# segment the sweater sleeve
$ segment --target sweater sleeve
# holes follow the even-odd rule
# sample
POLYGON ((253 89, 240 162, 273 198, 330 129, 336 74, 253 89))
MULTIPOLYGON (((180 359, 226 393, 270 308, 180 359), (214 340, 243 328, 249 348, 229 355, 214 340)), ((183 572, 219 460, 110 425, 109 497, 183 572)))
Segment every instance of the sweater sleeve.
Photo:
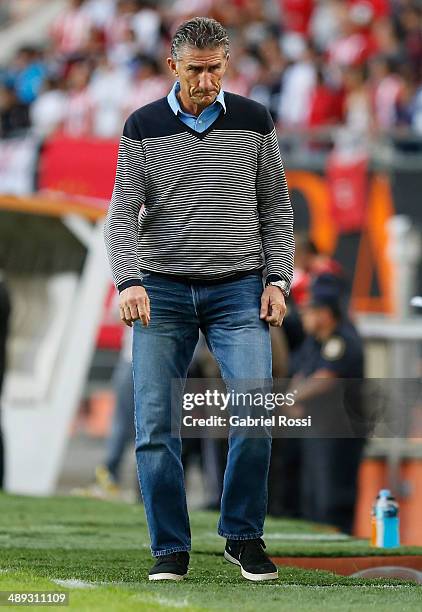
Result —
POLYGON ((114 187, 104 226, 104 239, 114 282, 119 292, 128 287, 136 285, 142 285, 142 279, 137 260, 138 217, 141 205, 145 202, 145 155, 141 140, 137 135, 132 116, 126 121, 119 145, 117 165, 114 187))
POLYGON ((267 271, 267 275, 276 275, 287 282, 290 288, 293 274, 294 256, 293 214, 275 128, 270 115, 266 110, 266 128, 261 145, 258 159, 257 182, 258 211, 261 230, 261 236, 267 271))

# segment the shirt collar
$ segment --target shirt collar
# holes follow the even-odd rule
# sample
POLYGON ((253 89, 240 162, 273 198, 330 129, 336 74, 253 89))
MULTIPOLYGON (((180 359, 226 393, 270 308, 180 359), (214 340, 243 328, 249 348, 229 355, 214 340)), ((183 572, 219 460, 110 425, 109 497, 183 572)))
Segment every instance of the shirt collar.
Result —
MULTIPOLYGON (((179 114, 184 112, 181 107, 178 99, 176 95, 180 89, 180 85, 179 81, 176 81, 173 86, 167 97, 168 102, 171 108, 175 115, 179 114)), ((219 103, 223 109, 224 113, 226 112, 226 108, 223 89, 221 89, 214 102, 211 106, 217 103, 219 103)))

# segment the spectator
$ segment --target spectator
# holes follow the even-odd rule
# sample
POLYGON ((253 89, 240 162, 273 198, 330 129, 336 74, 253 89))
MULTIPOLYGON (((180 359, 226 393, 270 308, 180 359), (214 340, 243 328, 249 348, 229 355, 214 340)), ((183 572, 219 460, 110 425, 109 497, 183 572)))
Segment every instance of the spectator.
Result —
POLYGON ((402 42, 405 55, 408 59, 413 70, 414 77, 418 80, 422 78, 422 30, 421 26, 422 18, 422 8, 412 2, 405 6, 398 14, 398 29, 400 38, 402 42))
MULTIPOLYGON (((85 120, 84 133, 106 138, 115 136, 119 93, 106 88, 121 81, 117 75, 121 68, 128 76, 124 88, 132 100, 125 99, 123 114, 144 100, 150 100, 155 89, 160 96, 165 77, 160 73, 143 83, 142 71, 137 68, 137 56, 152 58, 160 67, 165 65, 165 41, 183 19, 196 14, 210 14, 229 27, 232 41, 231 58, 226 88, 263 103, 283 131, 300 131, 304 128, 322 128, 346 121, 345 130, 339 130, 337 146, 347 143, 353 133, 356 146, 358 134, 364 134, 363 146, 368 144, 373 129, 388 130, 399 128, 400 132, 419 133, 419 97, 414 97, 422 79, 422 54, 421 7, 413 0, 391 3, 386 0, 202 0, 181 0, 173 3, 144 0, 69 0, 67 6, 52 28, 51 45, 41 54, 33 49, 21 49, 10 66, 0 69, 0 78, 6 85, 15 87, 20 101, 36 106, 30 117, 37 117, 43 107, 55 106, 61 95, 50 94, 51 83, 41 87, 47 73, 63 76, 73 108, 72 115, 90 115, 90 94, 95 98, 95 114, 89 130, 85 120), (72 67, 77 61, 90 62, 84 92, 76 94, 73 84, 72 67), (414 84, 412 93, 398 91, 404 85, 400 65, 411 71, 414 84), (363 68, 360 86, 350 85, 359 76, 348 68, 363 68), (374 112, 374 126, 370 125, 368 112, 374 112), (82 111, 84 95, 88 103, 87 113, 82 111), (42 104, 34 104, 39 96, 43 97, 42 104), (108 58, 106 71, 104 56, 108 58)), ((311 150, 320 154, 332 146, 331 137, 327 145, 311 142, 311 150)), ((286 146, 294 147, 298 139, 287 134, 286 146)), ((82 134, 78 122, 75 134, 82 134)), ((307 145, 298 151, 311 151, 307 145)))
POLYGON ((408 128, 412 126, 414 118, 415 106, 415 97, 417 89, 414 78, 410 75, 406 74, 399 94, 397 98, 395 110, 396 110, 396 124, 398 128, 398 132, 406 133, 408 128))
POLYGON ((137 3, 133 0, 118 0, 116 7, 116 11, 110 21, 105 27, 107 44, 113 51, 113 47, 114 47, 127 39, 127 35, 130 30, 133 30, 136 36, 136 33, 133 27, 133 20, 137 12, 137 3))
POLYGON ((304 48, 299 60, 291 64, 286 70, 282 78, 282 82, 279 112, 279 120, 281 127, 293 128, 302 126, 308 121, 312 94, 316 81, 316 72, 314 60, 314 54, 310 44, 304 48))
POLYGON ((88 12, 84 8, 85 0, 70 0, 70 6, 54 22, 51 33, 55 47, 60 54, 67 56, 74 54, 82 50, 87 42, 89 37, 90 31, 93 25, 93 21, 88 12))
POLYGON ((311 19, 314 7, 314 3, 313 0, 279 0, 283 26, 286 30, 296 32, 306 37, 308 34, 311 19))
POLYGON ((330 63, 340 67, 362 65, 377 51, 376 42, 371 29, 368 25, 372 16, 371 12, 367 13, 359 11, 359 7, 357 4, 355 10, 349 13, 346 6, 341 16, 340 23, 340 36, 329 45, 328 50, 328 55, 330 63))
POLYGON ((384 18, 374 22, 373 27, 373 33, 378 51, 378 54, 384 56, 395 59, 396 61, 403 60, 404 55, 401 49, 399 40, 396 33, 393 22, 390 19, 384 18))
POLYGON ((139 44, 137 40, 135 31, 130 28, 124 31, 123 38, 111 46, 108 47, 108 56, 111 63, 128 68, 133 61, 133 58, 139 53, 139 44))
POLYGON ((343 113, 344 121, 341 129, 337 131, 336 138, 336 147, 356 152, 362 150, 367 150, 369 139, 374 127, 372 116, 369 93, 366 85, 364 69, 360 66, 349 66, 343 70, 343 79, 345 92, 343 113))
POLYGON ((120 134, 123 119, 122 110, 127 94, 129 86, 129 71, 123 67, 113 65, 104 54, 100 60, 98 65, 93 74, 88 89, 90 98, 94 107, 93 124, 93 135, 100 138, 113 138, 120 134))
POLYGON ((394 135, 394 140, 395 148, 403 153, 416 153, 420 154, 422 147, 420 140, 414 137, 421 134, 422 114, 421 96, 422 88, 418 86, 411 72, 404 75, 404 81, 397 101, 396 110, 396 127, 394 135))
POLYGON ((339 38, 341 31, 341 21, 344 10, 344 4, 343 0, 322 0, 315 4, 310 25, 310 33, 314 43, 318 49, 325 52, 332 43, 339 38))
POLYGON ((34 101, 40 90, 45 76, 46 70, 40 55, 39 51, 31 47, 23 47, 16 54, 11 67, 7 72, 6 81, 8 85, 12 85, 16 92, 18 99, 25 104, 29 104, 34 101))
POLYGON ((91 93, 88 88, 90 76, 90 65, 86 62, 81 61, 73 64, 70 70, 68 78, 68 84, 69 88, 65 108, 63 127, 63 131, 69 135, 76 137, 86 136, 92 134, 94 122, 94 103, 91 93))
POLYGON ((83 49, 80 54, 73 59, 87 59, 91 60, 94 64, 104 55, 106 48, 106 39, 104 31, 101 29, 96 27, 92 27, 89 32, 87 40, 85 45, 83 49))
POLYGON ((310 109, 307 123, 310 128, 318 128, 339 123, 342 117, 342 92, 331 87, 325 80, 323 70, 318 67, 315 86, 312 91, 310 97, 310 109))
POLYGON ((274 121, 278 121, 278 113, 280 102, 280 93, 282 76, 287 65, 287 61, 282 52, 278 36, 273 34, 265 38, 260 44, 257 49, 257 56, 259 59, 259 70, 254 80, 250 85, 250 91, 249 96, 268 107, 274 121))
POLYGON ((14 89, 10 86, 4 85, 0 87, 0 137, 5 138, 15 135, 21 130, 28 128, 30 126, 29 113, 29 109, 28 105, 18 100, 14 89))
POLYGON ((246 44, 240 44, 232 45, 231 52, 231 58, 230 63, 236 63, 236 68, 240 75, 244 78, 247 83, 249 92, 253 86, 259 82, 262 66, 262 62, 257 55, 251 53, 246 44))
POLYGON ((86 0, 83 6, 83 9, 89 20, 92 25, 97 28, 104 29, 109 22, 113 19, 116 9, 116 4, 115 0, 86 0))
POLYGON ((273 33, 266 37, 260 44, 257 50, 259 56, 266 69, 266 81, 272 85, 277 81, 279 81, 281 75, 285 69, 287 64, 287 61, 282 52, 279 39, 276 34, 273 33))
POLYGON ((124 107, 124 113, 126 117, 133 111, 142 106, 167 95, 171 85, 169 78, 164 76, 157 61, 151 57, 141 56, 138 63, 135 73, 135 77, 131 87, 125 96, 126 100, 124 107))
POLYGON ((30 113, 31 123, 36 133, 42 136, 46 136, 50 134, 60 126, 63 122, 66 99, 66 95, 63 89, 63 84, 61 79, 50 77, 45 80, 42 91, 30 108, 30 113))
POLYGON ((139 11, 134 15, 132 25, 134 31, 139 45, 139 49, 143 54, 151 56, 158 53, 160 40, 161 26, 161 17, 158 11, 149 6, 148 2, 142 2, 138 4, 139 11))
POLYGON ((375 124, 378 129, 386 131, 390 130, 394 127, 396 119, 396 108, 402 86, 402 80, 395 70, 392 61, 386 57, 378 56, 370 64, 370 82, 372 90, 372 100, 375 124))

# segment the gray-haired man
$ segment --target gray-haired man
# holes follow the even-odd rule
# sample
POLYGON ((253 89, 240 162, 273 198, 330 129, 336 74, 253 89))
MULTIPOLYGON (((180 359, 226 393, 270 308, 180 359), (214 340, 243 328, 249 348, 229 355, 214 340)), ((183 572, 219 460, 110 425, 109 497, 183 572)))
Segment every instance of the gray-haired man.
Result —
MULTIPOLYGON (((267 110, 260 104, 222 90, 222 80, 229 59, 227 33, 219 23, 209 18, 195 18, 181 25, 174 37, 168 65, 177 80, 168 97, 136 110, 126 122, 120 146, 115 186, 104 232, 115 283, 120 293, 121 319, 133 328, 133 365, 135 389, 136 452, 138 471, 151 539, 152 554, 158 559, 150 572, 150 580, 181 579, 187 574, 191 542, 182 467, 180 437, 171 436, 171 379, 184 381, 201 329, 225 380, 271 379, 271 351, 269 325, 281 326, 292 275, 294 248, 292 211, 274 126, 267 110), (262 276, 265 267, 265 289, 262 276)), ((252 580, 277 579, 277 569, 265 553, 262 537, 267 501, 267 482, 271 445, 270 437, 253 438, 231 434, 218 531, 227 541, 224 558, 240 566, 243 577, 252 580)))

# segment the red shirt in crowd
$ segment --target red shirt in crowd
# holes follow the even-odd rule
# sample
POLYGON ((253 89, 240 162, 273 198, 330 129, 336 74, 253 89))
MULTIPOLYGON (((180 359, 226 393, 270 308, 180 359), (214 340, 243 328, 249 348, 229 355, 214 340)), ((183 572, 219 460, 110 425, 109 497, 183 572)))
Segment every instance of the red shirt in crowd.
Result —
POLYGON ((321 84, 316 86, 311 96, 309 116, 308 122, 310 127, 314 127, 332 124, 340 121, 342 117, 343 99, 343 94, 340 92, 332 89, 325 84, 321 84))
POLYGON ((281 17, 282 17, 282 22, 286 30, 306 35, 308 32, 310 21, 314 7, 314 0, 279 0, 281 17))
POLYGON ((328 53, 330 62, 342 66, 358 66, 363 64, 371 57, 376 54, 377 50, 376 42, 371 32, 357 31, 344 37, 338 39, 332 43, 329 47, 328 53))

